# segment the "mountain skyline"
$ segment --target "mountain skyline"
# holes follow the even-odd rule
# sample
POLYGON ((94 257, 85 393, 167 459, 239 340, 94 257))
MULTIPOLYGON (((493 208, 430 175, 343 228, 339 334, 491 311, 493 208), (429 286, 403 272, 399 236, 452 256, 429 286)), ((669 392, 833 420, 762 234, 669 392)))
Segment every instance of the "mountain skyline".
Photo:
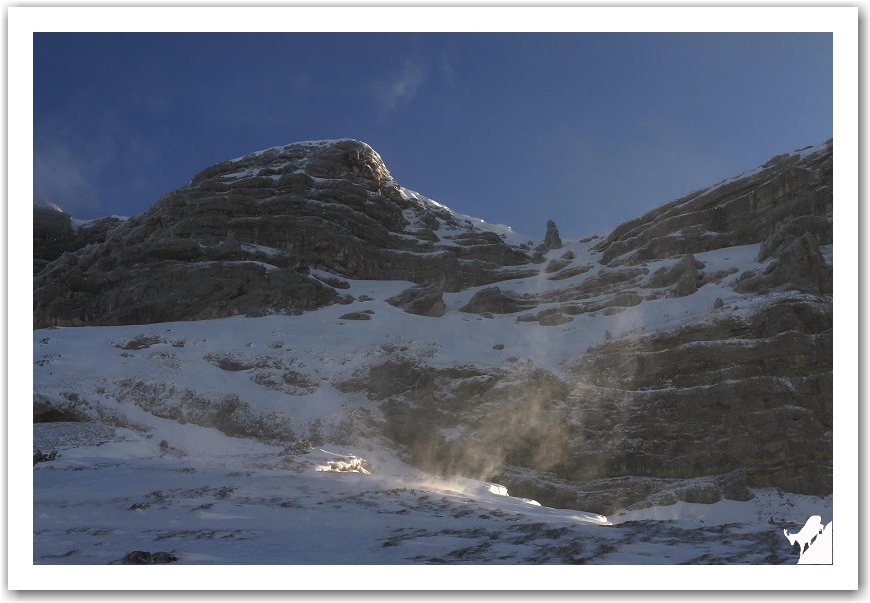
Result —
POLYGON ((567 237, 603 232, 648 209, 758 165, 772 155, 822 143, 832 137, 832 34, 493 33, 471 34, 330 33, 254 34, 224 33, 177 34, 39 33, 34 35, 34 201, 52 201, 78 218, 138 214, 204 167, 263 148, 304 140, 356 137, 378 150, 398 181, 456 209, 537 237, 541 219, 553 218, 567 237))

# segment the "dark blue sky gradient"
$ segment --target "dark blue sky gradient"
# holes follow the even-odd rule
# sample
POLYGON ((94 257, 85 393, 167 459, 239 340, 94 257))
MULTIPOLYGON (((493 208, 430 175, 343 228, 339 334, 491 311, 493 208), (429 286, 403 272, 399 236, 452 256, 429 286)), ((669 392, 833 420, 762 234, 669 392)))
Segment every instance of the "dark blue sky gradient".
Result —
POLYGON ((832 34, 121 34, 34 34, 34 197, 52 201, 77 217, 137 214, 208 165, 261 149, 301 140, 356 137, 375 147, 399 183, 464 212, 542 239, 547 218, 555 219, 564 238, 604 232, 665 202, 757 166, 776 154, 823 142, 832 136, 832 34))

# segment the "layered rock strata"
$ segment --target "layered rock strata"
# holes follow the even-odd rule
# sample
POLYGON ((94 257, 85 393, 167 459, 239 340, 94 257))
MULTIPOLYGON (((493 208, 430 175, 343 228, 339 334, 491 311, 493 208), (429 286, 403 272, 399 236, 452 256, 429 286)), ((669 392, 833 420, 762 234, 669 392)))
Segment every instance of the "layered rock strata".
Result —
POLYGON ((34 281, 34 326, 143 323, 313 309, 342 299, 341 293, 311 277, 310 269, 316 267, 350 278, 410 281, 435 285, 448 292, 534 273, 522 268, 530 259, 525 250, 508 244, 501 237, 457 218, 450 210, 398 186, 376 152, 366 144, 353 140, 289 144, 212 166, 197 174, 189 184, 164 196, 153 207, 116 228, 105 242, 77 251, 45 267, 34 281))

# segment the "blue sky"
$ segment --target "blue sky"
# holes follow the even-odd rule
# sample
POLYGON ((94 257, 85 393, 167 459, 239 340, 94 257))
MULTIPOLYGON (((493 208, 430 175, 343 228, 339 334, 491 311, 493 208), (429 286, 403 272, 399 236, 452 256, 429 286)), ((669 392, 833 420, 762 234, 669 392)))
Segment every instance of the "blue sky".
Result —
POLYGON ((821 143, 832 136, 832 34, 553 34, 338 34, 38 34, 34 36, 34 197, 53 201, 77 218, 138 214, 206 166, 260 149, 301 140, 355 137, 374 146, 398 182, 458 210, 542 239, 548 217, 555 220, 564 238, 607 232, 622 222, 691 191, 755 167, 775 154, 821 143))

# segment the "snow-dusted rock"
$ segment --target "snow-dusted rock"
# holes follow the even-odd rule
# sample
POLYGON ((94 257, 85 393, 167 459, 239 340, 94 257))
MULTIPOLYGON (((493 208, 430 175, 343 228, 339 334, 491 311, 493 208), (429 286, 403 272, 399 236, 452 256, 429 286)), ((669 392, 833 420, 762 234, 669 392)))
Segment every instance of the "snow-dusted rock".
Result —
POLYGON ((445 309, 445 304, 443 298, 443 293, 440 287, 431 284, 415 286, 387 299, 386 302, 411 314, 422 316, 435 317, 443 316, 445 309))
POLYGON ((49 264, 66 252, 73 252, 93 243, 101 243, 106 240, 110 231, 123 222, 122 218, 110 216, 88 221, 78 221, 55 205, 50 203, 34 203, 33 212, 33 232, 34 246, 33 250, 34 268, 34 276, 49 264))
POLYGON ((702 277, 700 271, 704 266, 698 262, 690 253, 680 259, 677 263, 669 267, 662 267, 651 276, 647 284, 653 288, 662 288, 671 287, 669 294, 673 297, 682 297, 694 293, 697 289, 702 277))
MULTIPOLYGON (((622 224, 595 246, 602 253, 601 262, 606 263, 631 264, 749 243, 757 243, 774 233, 783 222, 802 216, 819 216, 830 225, 832 218, 833 194, 832 184, 833 162, 833 140, 822 145, 777 157, 753 171, 690 194, 653 210, 638 218, 622 224)), ((814 234, 820 238, 820 244, 831 244, 831 230, 822 223, 813 226, 814 234)))
POLYGON ((499 227, 473 221, 396 184, 376 151, 355 139, 292 144, 259 152, 204 169, 187 185, 167 194, 147 211, 118 226, 106 240, 45 267, 34 283, 34 326, 143 323, 308 310, 347 300, 338 291, 308 274, 315 267, 349 279, 408 280, 420 284, 434 283, 448 291, 535 274, 521 267, 529 262, 528 254, 499 227))

